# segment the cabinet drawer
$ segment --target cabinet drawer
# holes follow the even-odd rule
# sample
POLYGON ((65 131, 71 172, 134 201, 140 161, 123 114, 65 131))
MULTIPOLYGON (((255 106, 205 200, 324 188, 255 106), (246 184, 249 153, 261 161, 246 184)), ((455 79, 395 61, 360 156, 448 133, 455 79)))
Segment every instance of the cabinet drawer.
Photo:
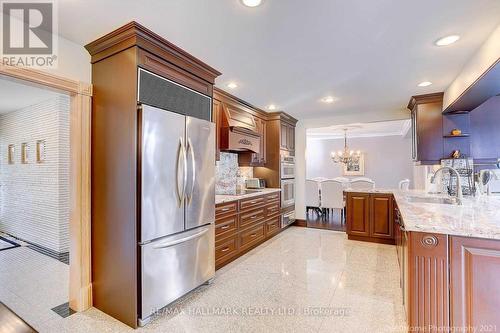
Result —
POLYGON ((261 222, 265 217, 265 208, 260 208, 246 213, 242 213, 240 216, 240 227, 243 228, 250 225, 261 222))
POLYGON ((215 262, 217 267, 220 267, 224 263, 236 256, 238 253, 238 236, 237 234, 233 236, 223 240, 216 243, 215 250, 215 262))
POLYGON ((232 202, 224 203, 216 205, 215 213, 216 215, 216 219, 226 216, 230 215, 235 214, 238 212, 238 201, 234 201, 232 202))
POLYGON ((240 233, 240 249, 243 250, 247 249, 251 247, 259 242, 264 239, 265 236, 264 231, 264 223, 263 225, 262 223, 258 225, 241 232, 240 233))
POLYGON ((279 201, 266 206, 266 217, 270 217, 275 216, 275 215, 280 213, 280 205, 279 201))
POLYGON ((280 196, 280 192, 277 192, 273 193, 266 195, 266 203, 269 203, 271 201, 278 201, 279 203, 280 196))
POLYGON ((257 207, 265 204, 265 197, 261 196, 259 197, 254 197, 246 199, 240 201, 240 210, 242 211, 246 211, 257 207))
POLYGON ((216 221, 215 228, 215 234, 216 240, 225 238, 231 235, 236 233, 238 229, 238 215, 233 216, 221 219, 216 221))
POLYGON ((268 237, 273 235, 279 232, 281 228, 280 217, 281 216, 276 216, 270 220, 265 222, 265 236, 268 237))

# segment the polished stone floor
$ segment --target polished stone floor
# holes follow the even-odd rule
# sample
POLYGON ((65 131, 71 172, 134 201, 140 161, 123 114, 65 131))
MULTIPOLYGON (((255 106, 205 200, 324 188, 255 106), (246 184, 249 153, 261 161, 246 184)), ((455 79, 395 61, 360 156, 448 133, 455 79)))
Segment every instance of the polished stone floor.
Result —
MULTIPOLYGON (((137 332, 325 332, 404 332, 403 310, 399 287, 398 267, 395 248, 391 246, 349 241, 344 233, 315 229, 292 227, 218 271, 213 285, 203 286, 166 310, 164 314, 137 332)), ((40 332, 134 332, 129 328, 94 308, 65 318, 34 325, 40 332)))
POLYGON ((55 259, 24 246, 0 251, 0 301, 4 304, 34 328, 42 327, 47 324, 59 322, 62 318, 51 309, 68 301, 69 283, 69 266, 55 259))

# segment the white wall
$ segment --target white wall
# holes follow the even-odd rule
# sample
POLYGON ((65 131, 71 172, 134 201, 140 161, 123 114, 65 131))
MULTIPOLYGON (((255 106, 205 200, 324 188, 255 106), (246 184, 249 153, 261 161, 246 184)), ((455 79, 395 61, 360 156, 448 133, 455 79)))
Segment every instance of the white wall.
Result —
MULTIPOLYGON (((57 56, 58 58, 58 67, 51 69, 43 69, 43 71, 70 79, 87 83, 91 83, 91 71, 90 56, 83 46, 75 43, 59 35, 53 35, 57 38, 58 48, 57 56)), ((19 20, 13 17, 10 19, 19 20)), ((2 37, 0 33, 0 40, 2 37)), ((6 16, 3 12, 2 15, 6 16)))
POLYGON ((68 96, 62 95, 36 105, 19 110, 0 115, 0 230, 27 241, 60 253, 69 251, 69 166, 70 162, 69 145, 69 120, 70 102, 68 96), (36 164, 36 140, 46 140, 46 159, 44 163, 36 164), (21 164, 21 144, 27 142, 30 146, 28 164, 21 164), (15 145, 15 164, 8 164, 8 147, 11 143, 15 145))
POLYGON ((313 118, 301 120, 297 123, 295 135, 296 145, 296 199, 295 208, 297 219, 305 219, 305 202, 304 197, 305 191, 306 169, 306 150, 307 146, 306 139, 306 132, 308 128, 315 128, 360 122, 364 123, 369 122, 397 120, 406 119, 410 119, 409 110, 393 110, 381 113, 377 112, 355 113, 341 114, 329 117, 319 118, 313 118))
MULTIPOLYGON (((351 149, 356 150, 360 150, 364 153, 365 163, 365 177, 371 178, 376 183, 376 187, 381 188, 396 188, 400 180, 408 178, 412 180, 413 168, 413 163, 411 159, 411 138, 399 136, 381 136, 377 137, 368 137, 352 138, 348 139, 348 144, 351 149)), ((306 164, 306 178, 311 179, 317 177, 321 177, 332 178, 342 176, 342 165, 333 163, 330 157, 331 151, 338 151, 343 149, 344 143, 344 139, 307 139, 306 164)))
POLYGON ((496 29, 480 48, 466 64, 462 70, 456 78, 445 91, 443 105, 443 110, 453 102, 484 73, 488 70, 488 68, 500 60, 500 24, 496 29))

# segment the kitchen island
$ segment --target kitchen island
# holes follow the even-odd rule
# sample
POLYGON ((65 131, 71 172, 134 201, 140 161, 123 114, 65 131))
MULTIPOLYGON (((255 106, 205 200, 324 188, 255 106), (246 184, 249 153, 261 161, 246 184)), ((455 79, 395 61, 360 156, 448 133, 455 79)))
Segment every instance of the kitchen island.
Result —
POLYGON ((347 199, 347 228, 350 239, 353 230, 355 238, 365 224, 367 241, 373 236, 374 220, 377 219, 378 229, 387 230, 392 227, 391 237, 396 246, 400 268, 400 282, 409 330, 426 332, 459 330, 470 332, 488 331, 493 333, 500 328, 500 320, 497 315, 500 304, 500 205, 500 196, 485 196, 477 198, 464 198, 462 205, 453 204, 447 196, 430 194, 415 190, 407 191, 374 189, 366 191, 346 191, 347 199), (393 201, 373 204, 373 197, 391 197, 393 201))

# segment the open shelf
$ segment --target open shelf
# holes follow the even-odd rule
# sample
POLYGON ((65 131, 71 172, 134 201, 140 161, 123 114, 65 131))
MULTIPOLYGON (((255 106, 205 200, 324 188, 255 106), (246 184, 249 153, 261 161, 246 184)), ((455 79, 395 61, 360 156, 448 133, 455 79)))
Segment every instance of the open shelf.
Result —
POLYGON ((463 134, 457 135, 453 135, 449 134, 451 135, 445 135, 442 137, 447 138, 453 138, 464 137, 468 137, 471 135, 469 134, 463 134))

